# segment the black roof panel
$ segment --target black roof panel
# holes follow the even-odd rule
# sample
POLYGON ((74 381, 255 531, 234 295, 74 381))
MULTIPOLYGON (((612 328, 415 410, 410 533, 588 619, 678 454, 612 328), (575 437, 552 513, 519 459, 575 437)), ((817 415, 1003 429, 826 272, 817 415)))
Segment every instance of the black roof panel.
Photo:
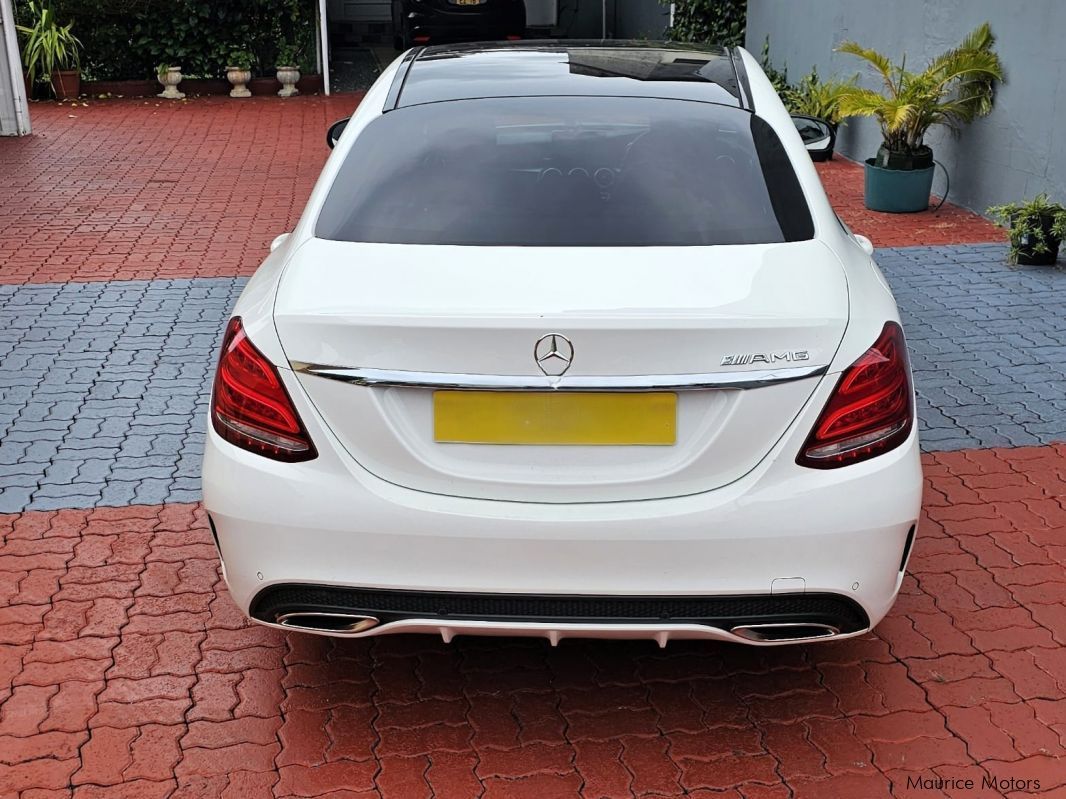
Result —
POLYGON ((726 48, 627 41, 563 41, 541 40, 510 43, 483 43, 427 47, 417 54, 406 76, 396 107, 446 101, 490 97, 535 96, 633 96, 702 101, 739 107, 743 105, 735 67, 726 48))

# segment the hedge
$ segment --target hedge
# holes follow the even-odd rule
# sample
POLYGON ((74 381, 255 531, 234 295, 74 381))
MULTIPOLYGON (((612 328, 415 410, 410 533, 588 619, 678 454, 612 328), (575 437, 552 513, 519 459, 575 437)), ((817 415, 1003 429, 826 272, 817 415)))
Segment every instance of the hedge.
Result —
MULTIPOLYGON (((143 79, 154 76, 156 66, 165 63, 180 66, 188 77, 221 77, 230 51, 238 49, 249 50, 255 58, 254 74, 272 74, 279 46, 289 42, 300 48, 300 67, 306 72, 315 70, 315 32, 317 3, 313 0, 117 0, 51 0, 61 24, 73 22, 73 33, 83 42, 82 71, 87 80, 143 79)), ((24 2, 16 3, 16 15, 20 24, 30 24, 24 2)))
POLYGON ((676 0, 674 7, 673 25, 668 31, 668 36, 675 41, 688 42, 703 42, 731 46, 743 46, 746 24, 746 10, 747 0, 676 0))

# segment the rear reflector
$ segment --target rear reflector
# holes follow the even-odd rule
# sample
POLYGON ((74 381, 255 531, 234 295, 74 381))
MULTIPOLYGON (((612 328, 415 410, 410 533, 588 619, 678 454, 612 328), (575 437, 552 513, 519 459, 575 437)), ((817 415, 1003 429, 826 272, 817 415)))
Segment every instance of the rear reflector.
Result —
POLYGON ((222 438, 234 445, 268 458, 288 462, 306 461, 316 457, 317 453, 273 364, 251 343, 243 329, 240 317, 233 317, 225 333, 212 396, 211 417, 214 429, 222 438))
POLYGON ((888 322, 872 347, 844 372, 796 460, 799 465, 824 469, 840 467, 865 460, 896 448, 909 437, 913 423, 914 405, 912 383, 903 331, 895 322, 888 322))

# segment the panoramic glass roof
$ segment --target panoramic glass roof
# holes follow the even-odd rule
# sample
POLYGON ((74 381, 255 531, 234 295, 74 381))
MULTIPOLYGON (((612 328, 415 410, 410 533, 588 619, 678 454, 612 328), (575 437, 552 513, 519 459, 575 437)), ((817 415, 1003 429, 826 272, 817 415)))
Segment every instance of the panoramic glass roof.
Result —
POLYGON ((703 101, 739 107, 741 103, 735 68, 727 50, 720 48, 695 49, 690 46, 653 45, 568 42, 526 42, 516 45, 466 45, 430 47, 417 56, 405 78, 397 107, 452 100, 512 96, 634 96, 703 101))

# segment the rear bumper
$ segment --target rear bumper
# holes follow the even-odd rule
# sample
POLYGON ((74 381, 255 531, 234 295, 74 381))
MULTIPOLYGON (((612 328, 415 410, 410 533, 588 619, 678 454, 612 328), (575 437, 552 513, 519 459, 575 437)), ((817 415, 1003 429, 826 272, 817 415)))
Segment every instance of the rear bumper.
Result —
POLYGON ((477 594, 368 590, 298 585, 274 585, 259 592, 251 603, 250 616, 259 622, 337 635, 360 635, 380 625, 393 630, 433 632, 447 639, 459 633, 492 631, 501 634, 543 635, 555 639, 585 633, 608 635, 624 631, 627 637, 655 637, 663 644, 670 638, 706 637, 761 643, 783 643, 797 640, 847 636, 868 630, 870 621, 858 602, 837 594, 784 593, 759 596, 707 597, 602 597, 575 595, 477 594))
MULTIPOLYGON (((265 604, 266 589, 291 586, 402 592, 415 598, 433 593, 543 598, 709 599, 828 595, 853 603, 865 617, 865 624, 840 624, 841 635, 856 634, 876 624, 890 608, 900 587, 908 537, 918 518, 922 485, 916 433, 894 452, 838 470, 808 470, 794 465, 794 453, 806 428, 802 420, 750 474, 722 488, 691 496, 630 502, 542 504, 456 498, 399 487, 367 473, 346 454, 311 409, 300 408, 321 457, 307 463, 283 465, 237 449, 208 431, 204 468, 204 502, 215 526, 232 596, 241 609, 267 624, 279 609, 265 604)), ((656 619, 624 614, 609 619, 562 613, 501 615, 483 612, 441 613, 416 606, 358 632, 335 630, 329 634, 369 636, 393 632, 434 632, 446 638, 463 633, 621 638, 745 640, 713 614, 668 613, 656 619)), ((336 596, 324 604, 372 615, 387 611, 336 596)), ((772 611, 727 621, 767 622, 783 614, 772 611)))

